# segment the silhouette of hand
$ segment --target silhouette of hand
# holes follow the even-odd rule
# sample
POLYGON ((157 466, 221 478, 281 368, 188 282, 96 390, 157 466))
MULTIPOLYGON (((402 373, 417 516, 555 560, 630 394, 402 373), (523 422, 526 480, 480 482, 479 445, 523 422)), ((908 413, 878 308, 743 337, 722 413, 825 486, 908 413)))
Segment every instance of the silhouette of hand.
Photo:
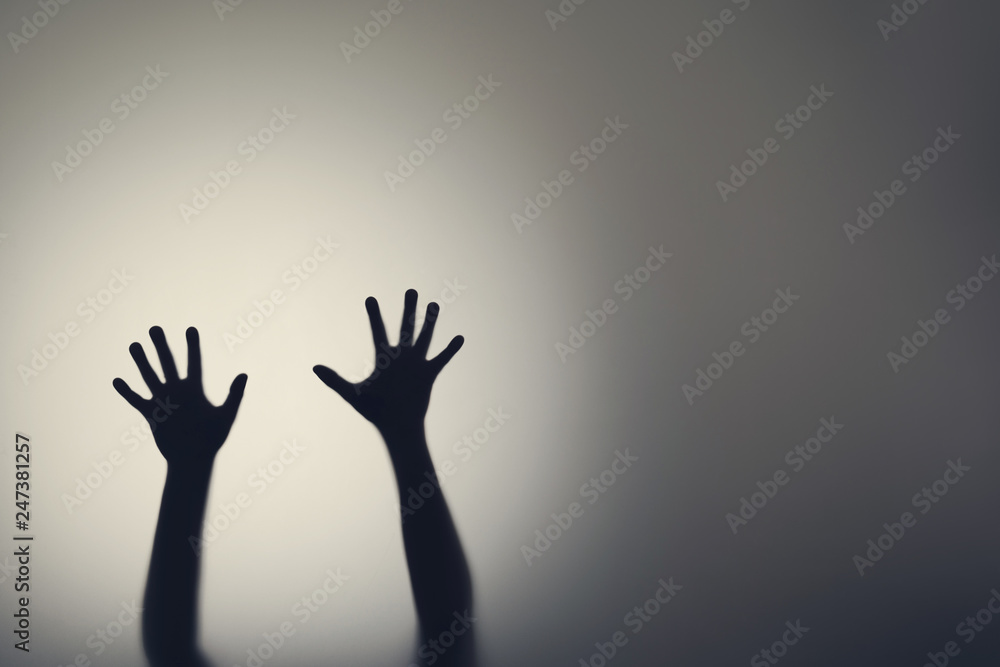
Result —
POLYGON ((334 371, 319 364, 313 368, 317 376, 374 425, 382 434, 408 432, 414 429, 421 429, 428 408, 432 386, 438 374, 463 345, 464 337, 456 336, 440 354, 429 361, 426 357, 440 307, 434 302, 428 304, 424 324, 418 338, 413 342, 417 292, 411 289, 405 293, 402 327, 398 346, 390 346, 377 301, 373 296, 365 301, 372 329, 377 361, 381 357, 388 361, 384 368, 377 367, 366 380, 357 384, 346 381, 334 371))
POLYGON ((187 377, 181 380, 161 327, 155 326, 150 329, 149 334, 159 358, 165 381, 161 381, 151 366, 140 343, 134 342, 129 349, 142 377, 152 394, 152 399, 144 399, 131 389, 124 380, 115 377, 113 384, 118 393, 145 417, 151 428, 158 448, 169 464, 189 465, 210 463, 228 436, 244 393, 248 375, 242 373, 234 379, 227 398, 222 406, 214 406, 206 399, 202 385, 201 360, 198 331, 193 327, 187 328, 188 358, 187 377))

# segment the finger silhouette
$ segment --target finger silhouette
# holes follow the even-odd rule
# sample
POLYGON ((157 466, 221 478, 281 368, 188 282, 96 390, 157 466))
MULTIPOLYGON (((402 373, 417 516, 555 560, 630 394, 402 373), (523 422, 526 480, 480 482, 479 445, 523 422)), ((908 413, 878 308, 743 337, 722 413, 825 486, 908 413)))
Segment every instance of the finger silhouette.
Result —
POLYGON ((147 399, 143 399, 141 396, 131 389, 127 383, 122 378, 114 378, 113 385, 117 392, 133 407, 145 415, 146 409, 147 399))
POLYGON ((227 398, 221 407, 230 419, 235 419, 236 414, 243 397, 248 378, 246 373, 237 376, 232 383, 227 398))
POLYGON ((414 349, 424 358, 429 348, 435 326, 436 320, 440 310, 437 303, 432 302, 427 305, 425 320, 421 331, 414 345, 414 349))
POLYGON ((435 375, 439 373, 444 367, 462 347, 464 343, 464 336, 455 336, 446 348, 429 362, 435 375))
POLYGON ((416 290, 410 289, 405 292, 404 301, 403 317, 400 334, 399 346, 406 347, 413 345, 413 337, 415 326, 415 316, 417 300, 418 296, 416 290))
POLYGON ((152 393, 156 395, 158 390, 162 385, 161 381, 152 368, 140 343, 135 342, 130 345, 129 350, 143 379, 152 393))
POLYGON ((321 381, 336 392, 347 401, 351 403, 351 397, 355 395, 354 385, 343 378, 333 370, 323 365, 316 365, 313 369, 314 373, 318 376, 321 381))
POLYGON ((158 326, 154 326, 149 330, 149 334, 157 353, 164 376, 165 383, 169 383, 179 378, 176 366, 168 345, 162 328, 158 326))
POLYGON ((374 343, 376 350, 376 354, 382 351, 383 346, 388 346, 387 334, 384 325, 377 300, 373 297, 369 297, 366 301, 366 308, 370 320, 374 343))
POLYGON ((201 360, 199 335, 197 329, 193 327, 189 327, 186 331, 186 336, 188 347, 187 379, 196 381, 200 387, 201 379, 201 360))

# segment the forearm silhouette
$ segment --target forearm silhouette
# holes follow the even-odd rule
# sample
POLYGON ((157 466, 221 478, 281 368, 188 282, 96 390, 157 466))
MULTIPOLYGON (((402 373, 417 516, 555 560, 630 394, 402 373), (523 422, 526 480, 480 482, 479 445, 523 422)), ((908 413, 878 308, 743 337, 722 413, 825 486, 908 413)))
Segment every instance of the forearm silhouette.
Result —
MULTIPOLYGON (((390 360, 385 368, 375 370, 368 379, 358 384, 350 383, 325 366, 317 365, 313 369, 317 376, 375 426, 386 444, 395 474, 400 499, 405 502, 407 492, 429 481, 425 474, 434 470, 424 433, 424 423, 433 384, 438 374, 463 345, 464 339, 457 335, 440 354, 430 360, 426 358, 439 309, 435 302, 428 305, 424 325, 417 339, 413 341, 417 292, 409 289, 405 295, 402 327, 398 346, 390 346, 376 299, 370 296, 366 302, 376 353, 386 353, 390 360)), ((437 486, 434 492, 415 513, 404 509, 402 528, 405 550, 421 635, 419 658, 428 664, 469 666, 474 664, 475 646, 471 624, 472 600, 471 576, 459 538, 441 489, 437 486), (443 646, 439 640, 449 629, 455 639, 454 645, 443 646)))
POLYGON ((143 399, 118 377, 112 383, 121 396, 148 420, 157 446, 167 462, 168 468, 154 541, 144 601, 142 635, 145 654, 153 667, 204 667, 208 665, 197 645, 197 608, 201 552, 188 538, 200 538, 214 459, 229 433, 244 393, 247 375, 236 376, 223 406, 213 406, 206 398, 202 386, 201 363, 198 332, 194 327, 187 329, 188 357, 187 377, 180 379, 161 327, 152 327, 149 334, 158 355, 164 378, 161 383, 139 343, 133 343, 129 349, 142 377, 152 394, 152 399, 143 399))

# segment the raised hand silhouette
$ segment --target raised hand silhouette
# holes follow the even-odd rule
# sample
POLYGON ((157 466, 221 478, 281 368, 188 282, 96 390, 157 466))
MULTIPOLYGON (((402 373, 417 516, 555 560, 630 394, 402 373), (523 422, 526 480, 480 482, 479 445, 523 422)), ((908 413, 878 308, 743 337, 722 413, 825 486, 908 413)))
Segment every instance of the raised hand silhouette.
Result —
POLYGON ((384 440, 394 469, 399 496, 402 501, 430 478, 435 480, 434 491, 416 510, 401 505, 403 538, 421 637, 416 659, 422 665, 473 667, 475 663, 471 577, 462 547, 441 488, 437 482, 424 431, 424 420, 429 404, 433 384, 439 373, 463 345, 464 339, 457 335, 440 354, 430 360, 426 358, 439 310, 436 303, 429 303, 423 329, 413 342, 417 294, 412 288, 405 293, 403 319, 398 346, 390 346, 377 301, 371 296, 366 301, 377 356, 384 353, 389 362, 374 370, 369 378, 357 384, 346 381, 334 371, 322 365, 314 366, 315 374, 377 428, 384 440))
POLYGON ((418 338, 413 341, 417 294, 412 288, 405 293, 403 319, 398 346, 390 346, 377 301, 373 296, 365 300, 377 356, 383 353, 388 360, 388 365, 383 369, 376 368, 370 377, 356 385, 341 378, 335 371, 321 365, 314 366, 314 371, 320 379, 335 391, 383 433, 421 428, 428 408, 432 386, 438 374, 464 344, 463 336, 454 337, 445 350, 431 360, 426 358, 439 310, 437 303, 428 304, 423 328, 418 338))
POLYGON ((169 464, 192 464, 211 460, 222 446, 231 428, 244 392, 248 376, 242 373, 233 380, 228 397, 222 406, 213 406, 205 396, 202 381, 199 335, 194 327, 187 328, 188 355, 187 376, 181 380, 161 327, 155 326, 150 329, 149 334, 158 355, 165 379, 162 383, 148 360, 141 344, 133 343, 129 349, 143 379, 152 394, 152 399, 144 399, 131 389, 123 379, 115 378, 113 385, 120 395, 143 415, 150 424, 157 447, 169 464))
POLYGON ((197 647, 197 603, 201 555, 200 538, 214 458, 229 434, 244 393, 248 376, 240 374, 232 383, 228 397, 222 406, 212 406, 203 393, 198 331, 192 327, 187 330, 188 354, 188 375, 181 380, 161 327, 152 327, 149 334, 158 355, 164 378, 162 383, 149 362, 141 345, 133 342, 129 350, 152 395, 152 399, 144 399, 131 389, 123 379, 115 378, 112 386, 149 421, 157 447, 167 461, 167 474, 154 541, 144 601, 142 628, 144 651, 153 667, 205 667, 207 663, 197 647))

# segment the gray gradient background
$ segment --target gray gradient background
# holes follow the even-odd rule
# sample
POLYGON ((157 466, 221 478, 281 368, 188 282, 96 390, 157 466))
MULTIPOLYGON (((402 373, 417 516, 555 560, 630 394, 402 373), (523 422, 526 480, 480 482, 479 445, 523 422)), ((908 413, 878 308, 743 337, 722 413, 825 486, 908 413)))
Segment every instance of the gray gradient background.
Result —
MULTIPOLYGON (((406 665, 415 627, 388 460, 374 430, 311 374, 317 362, 358 377, 373 358, 363 299, 374 294, 395 329, 406 287, 434 299, 455 277, 469 289, 443 310, 433 350, 460 332, 468 342, 437 383, 429 414, 429 440, 436 460, 455 459, 451 444, 483 425, 488 409, 501 406, 513 416, 445 487, 474 573, 483 665, 578 665, 669 577, 684 588, 610 665, 744 665, 796 618, 811 629, 781 665, 922 665, 1000 585, 1000 457, 996 453, 999 283, 990 283, 897 375, 885 357, 1000 245, 996 222, 998 9, 992 2, 931 0, 886 42, 875 24, 891 12, 890 2, 754 0, 744 13, 729 1, 664 3, 589 1, 553 32, 543 14, 552 2, 467 3, 414 0, 348 65, 338 45, 387 3, 244 2, 221 20, 210 2, 76 2, 66 5, 16 54, 5 39, 1 52, 0 273, 3 313, 1 498, 11 498, 14 431, 33 438, 32 652, 27 657, 11 648, 12 581, 4 574, 1 663, 62 666, 82 652, 102 666, 142 663, 135 625, 98 658, 86 638, 115 618, 122 601, 140 600, 166 465, 149 439, 130 453, 119 436, 142 420, 111 388, 117 374, 142 387, 126 347, 159 323, 183 364, 183 328, 200 328, 208 396, 219 403, 237 372, 251 376, 240 415, 216 465, 208 516, 248 487, 247 478, 293 437, 307 449, 205 552, 202 641, 216 665, 237 665, 336 567, 352 578, 266 665, 406 665), (948 124, 963 138, 864 235, 850 245, 841 226, 948 124), (830 415, 847 426, 735 537, 724 518, 830 415), (177 210, 278 106, 298 116, 203 213, 186 225, 177 210), (862 578, 851 560, 957 457, 973 470, 862 578), (630 128, 530 227, 518 234, 509 217, 617 114, 630 128), (784 286, 802 297, 693 407, 680 390, 696 376, 784 286), (519 550, 625 447, 641 459, 541 557, 528 566, 519 550), (233 353, 222 340, 264 295, 326 234, 341 248, 233 353), (16 370, 123 266, 136 280, 26 387, 16 370), (394 193, 382 176, 490 73, 502 86, 394 193), (60 183, 51 165, 156 64, 171 75, 60 183), (782 148, 725 204, 714 183, 770 135, 782 148), (670 55, 727 6, 739 16, 695 63, 679 74, 670 55), (564 364, 554 346, 609 296, 621 309, 564 364), (790 141, 775 135, 774 120, 803 103, 813 83, 835 94, 790 141), (117 448, 126 460, 75 512, 60 497, 117 448), (625 303, 613 286, 660 244, 674 257, 625 303)), ((952 664, 995 665, 1000 630, 994 622, 952 664)), ((22 0, 3 3, 0 26, 6 35, 39 7, 22 0)), ((4 502, 3 534, 13 522, 13 504, 4 502)), ((0 561, 13 551, 5 536, 0 561)))

